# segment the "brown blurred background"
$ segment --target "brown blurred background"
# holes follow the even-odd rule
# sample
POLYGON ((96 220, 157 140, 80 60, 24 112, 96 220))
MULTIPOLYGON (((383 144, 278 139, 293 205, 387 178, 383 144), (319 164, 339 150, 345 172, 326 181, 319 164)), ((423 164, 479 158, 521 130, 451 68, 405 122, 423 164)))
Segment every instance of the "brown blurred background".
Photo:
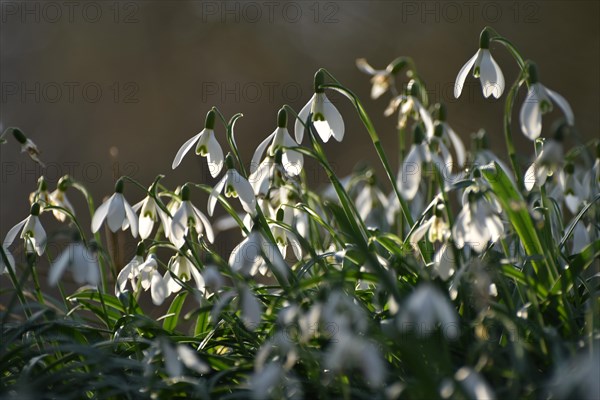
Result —
MULTIPOLYGON (((38 144, 48 168, 44 172, 23 154, 12 138, 1 148, 0 237, 28 214, 28 193, 35 189, 37 177, 45 172, 52 190, 58 178, 67 173, 89 185, 97 200, 111 192, 116 177, 127 173, 147 186, 159 172, 168 175, 164 182, 172 186, 189 180, 205 182, 208 175, 205 160, 190 153, 175 172, 170 168, 174 155, 184 141, 202 129, 206 111, 215 104, 228 117, 239 111, 246 116, 235 125, 238 142, 248 163, 256 145, 275 128, 277 109, 286 102, 299 110, 311 96, 312 77, 317 68, 325 67, 363 99, 393 162, 397 166, 395 119, 382 117, 390 95, 371 102, 369 77, 356 70, 355 59, 364 56, 378 69, 399 55, 412 56, 429 87, 431 99, 448 104, 449 122, 464 139, 481 127, 489 131, 492 148, 505 155, 501 126, 504 95, 499 101, 483 99, 479 85, 472 77, 458 102, 451 94, 457 71, 477 51, 479 32, 488 24, 511 40, 525 56, 539 63, 541 82, 568 98, 573 108, 578 129, 583 139, 597 138, 599 125, 599 33, 600 1, 455 1, 298 1, 294 2, 190 1, 90 1, 54 2, 1 0, 0 107, 0 127, 18 126, 38 144)), ((378 165, 367 134, 352 108, 342 99, 332 96, 346 119, 346 140, 325 146, 338 174, 346 175, 361 160, 378 165)), ((491 49, 510 86, 517 75, 517 66, 505 49, 495 44, 491 49)), ((531 145, 516 129, 515 137, 525 159, 531 155, 531 145)), ((139 190, 128 184, 125 194, 132 204, 143 198, 139 190)), ((85 213, 84 203, 76 192, 68 192, 80 215, 85 213)), ((192 199, 202 210, 206 210, 206 195, 197 192, 192 199)), ((546 130, 560 112, 544 118, 546 130)), ((217 137, 225 147, 224 129, 217 127, 217 137)), ((323 174, 312 170, 313 179, 323 184, 323 174)))

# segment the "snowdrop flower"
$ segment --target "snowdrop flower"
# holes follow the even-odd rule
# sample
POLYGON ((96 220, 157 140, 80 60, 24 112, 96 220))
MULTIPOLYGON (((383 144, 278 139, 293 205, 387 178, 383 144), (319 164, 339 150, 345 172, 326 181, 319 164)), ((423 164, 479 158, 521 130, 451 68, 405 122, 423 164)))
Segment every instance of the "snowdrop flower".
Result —
POLYGON ((96 211, 92 219, 92 232, 98 232, 105 218, 109 228, 113 233, 120 229, 127 229, 128 225, 134 238, 138 236, 138 222, 136 214, 123 195, 124 183, 120 178, 115 185, 115 193, 100 206, 96 211))
MULTIPOLYGON (((251 172, 254 172, 259 166, 261 157, 269 145, 267 153, 271 157, 275 156, 277 150, 283 147, 296 147, 298 145, 290 135, 287 128, 287 122, 288 120, 287 113, 283 107, 278 112, 278 128, 264 140, 260 144, 255 151, 251 164, 251 172)), ((303 155, 295 150, 282 149, 281 162, 287 174, 291 176, 296 176, 300 174, 303 164, 303 155)))
POLYGON ((133 258, 119 273, 117 277, 117 282, 115 288, 115 293, 118 297, 119 294, 124 292, 128 281, 130 281, 132 289, 137 292, 138 287, 138 283, 137 279, 140 275, 140 271, 139 267, 144 263, 144 259, 145 247, 142 241, 138 245, 135 256, 133 258))
POLYGON ((377 99, 391 88, 394 90, 393 83, 394 85, 394 78, 393 73, 395 69, 394 63, 390 63, 384 70, 375 70, 364 58, 356 59, 356 65, 359 70, 367 74, 372 76, 371 81, 372 85, 371 94, 371 99, 377 99))
POLYGON ((417 123, 414 130, 414 142, 398 173, 397 184, 401 193, 407 201, 413 200, 418 191, 421 180, 423 168, 423 164, 431 161, 431 155, 421 126, 417 123))
POLYGON ((262 314, 262 306, 249 287, 244 285, 239 291, 239 300, 240 304, 242 321, 247 330, 253 330, 257 328, 260 323, 262 314))
POLYGON ((46 233, 39 220, 40 208, 39 203, 34 203, 31 207, 30 215, 10 229, 3 243, 3 247, 6 248, 12 244, 17 234, 20 230, 20 238, 25 240, 25 248, 28 253, 37 253, 39 257, 44 253, 46 245, 47 239, 46 233))
POLYGON ((574 125, 574 114, 569 104, 564 97, 542 85, 538 80, 537 68, 534 63, 530 63, 528 73, 529 90, 520 111, 520 123, 522 131, 529 139, 534 140, 540 136, 542 128, 542 114, 552 110, 552 102, 556 102, 563 112, 569 125, 574 125))
POLYGON ((457 339, 459 335, 459 322, 457 314, 452 304, 444 294, 431 284, 422 284, 409 296, 399 314, 397 320, 398 327, 402 331, 408 331, 414 329, 419 336, 429 336, 439 324, 444 337, 451 340, 457 339))
POLYGON ((367 384, 372 388, 380 387, 384 383, 386 372, 384 363, 375 344, 361 337, 346 331, 341 330, 325 358, 326 362, 326 368, 336 373, 352 368, 356 368, 360 370, 367 384))
POLYGON ((421 121, 425 127, 426 135, 427 138, 431 138, 434 133, 434 127, 432 118, 430 114, 420 101, 421 91, 420 85, 415 80, 411 80, 407 85, 406 94, 399 95, 392 99, 384 112, 384 116, 391 116, 396 110, 400 109, 398 116, 398 128, 405 128, 408 122, 408 118, 411 117, 417 121, 421 121))
POLYGON ((536 184, 540 188, 546 181, 548 176, 553 174, 559 168, 563 161, 563 147, 561 142, 553 139, 544 141, 542 149, 534 161, 525 173, 524 183, 525 187, 530 192, 536 184))
POLYGON ((387 223, 385 212, 388 208, 388 199, 375 182, 375 178, 371 170, 367 174, 367 181, 360 192, 355 201, 357 210, 361 218, 367 226, 372 226, 384 229, 388 226, 384 223, 387 223))
MULTIPOLYGON (((141 210, 140 213, 138 222, 140 237, 141 239, 145 239, 149 237, 153 229, 155 222, 159 220, 161 221, 164 231, 165 237, 169 238, 170 232, 170 228, 171 222, 169 217, 158 204, 153 196, 149 195, 131 208, 135 211, 141 210)), ((154 185, 148 189, 150 193, 156 194, 154 185)))
POLYGON ((137 267, 137 270, 139 275, 142 288, 146 291, 149 289, 151 290, 151 297, 154 305, 161 305, 169 294, 168 289, 164 281, 163 277, 158 271, 158 263, 155 254, 150 253, 147 257, 145 261, 137 267))
POLYGON ((205 128, 199 133, 184 143, 178 151, 172 164, 172 170, 178 167, 186 153, 197 143, 195 153, 207 158, 210 173, 213 178, 216 178, 220 172, 223 166, 224 158, 222 149, 215 137, 214 133, 215 117, 216 117, 215 112, 212 110, 207 113, 205 124, 205 128))
POLYGON ((36 202, 40 204, 40 212, 43 212, 46 206, 50 205, 50 196, 47 188, 47 184, 43 175, 38 180, 38 186, 36 191, 32 192, 29 197, 30 205, 37 203, 36 202))
POLYGON ((587 195, 588 190, 582 186, 575 174, 575 166, 570 162, 568 162, 559 175, 559 187, 562 191, 561 196, 564 200, 565 203, 572 214, 576 214, 582 205, 587 195))
POLYGON ((455 81, 454 94, 455 98, 459 98, 462 92, 465 80, 470 70, 473 69, 473 76, 480 79, 481 84, 484 97, 487 98, 491 95, 498 99, 502 94, 505 86, 504 77, 500 68, 491 55, 489 48, 489 33, 484 29, 480 36, 480 48, 474 56, 466 62, 459 72, 455 81))
POLYGON ((178 254, 171 258, 169 265, 169 269, 164 276, 164 281, 167 287, 169 293, 176 293, 180 291, 182 287, 178 281, 173 278, 171 274, 173 274, 183 282, 188 282, 193 278, 195 281, 197 289, 204 293, 205 287, 205 282, 203 276, 192 262, 187 257, 192 255, 188 250, 187 255, 178 254))
POLYGON ((68 245, 66 249, 61 254, 51 265, 48 277, 48 284, 55 287, 67 268, 70 268, 74 279, 76 283, 81 284, 87 283, 93 286, 98 286, 100 279, 100 275, 97 257, 97 253, 91 250, 82 243, 79 239, 79 235, 77 235, 77 241, 68 245))
POLYGON ((455 373, 454 378, 462 387, 468 398, 482 400, 495 400, 496 398, 494 391, 479 373, 468 367, 462 367, 455 373))
POLYGON ((214 209, 219 195, 223 190, 226 197, 231 198, 229 197, 239 198, 241 204, 244 210, 249 214, 254 215, 256 212, 256 200, 253 189, 248 180, 241 176, 238 171, 234 169, 232 156, 228 154, 227 161, 227 167, 228 169, 225 176, 215 185, 208 199, 208 212, 209 216, 213 215, 214 209))
POLYGON ((207 217, 190 202, 190 189, 186 184, 181 191, 181 203, 178 209, 174 214, 171 223, 169 239, 177 248, 181 248, 185 243, 185 236, 189 233, 189 229, 193 227, 199 235, 205 233, 209 242, 214 243, 214 233, 211 225, 207 217))
MULTIPOLYGON (((302 257, 302 248, 299 241, 293 233, 276 224, 269 224, 276 243, 283 258, 285 258, 287 254, 287 245, 290 244, 293 250, 295 256, 299 261, 302 257)), ((280 207, 276 214, 276 220, 292 227, 294 216, 293 209, 289 207, 280 207)))
POLYGON ((468 193, 467 200, 464 205, 455 222, 453 229, 453 237, 458 248, 462 249, 466 243, 479 253, 484 250, 490 240, 495 243, 501 237, 504 232, 502 221, 492 206, 484 197, 481 193, 472 191, 468 193))
POLYGON ((239 244, 233 250, 229 258, 229 264, 233 270, 247 276, 254 276, 259 272, 264 275, 268 270, 266 260, 268 260, 281 278, 286 278, 289 272, 289 268, 282 256, 278 246, 267 241, 258 230, 252 230, 248 236, 239 244))
POLYGON ((256 196, 266 196, 271 188, 272 184, 276 178, 277 168, 277 163, 274 157, 268 155, 249 176, 248 180, 251 185, 256 196))
POLYGON ((444 206, 443 204, 438 204, 431 218, 421 224, 418 228, 414 230, 412 236, 411 235, 412 242, 417 243, 427 234, 428 239, 430 243, 441 242, 445 242, 450 236, 450 230, 448 224, 443 218, 444 206))
POLYGON ((29 156, 29 157, 43 168, 46 166, 39 158, 40 152, 34 142, 27 138, 19 128, 9 128, 6 130, 12 129, 12 133, 15 138, 21 145, 21 151, 22 153, 26 152, 29 156))
POLYGON ((335 106, 329 100, 320 86, 324 83, 324 72, 318 71, 315 75, 314 87, 315 93, 306 105, 301 110, 296 121, 294 130, 296 142, 300 144, 303 138, 305 127, 304 125, 307 121, 310 114, 311 121, 314 127, 322 141, 326 142, 332 137, 339 142, 343 139, 345 128, 343 118, 335 106))
POLYGON ((596 146, 596 158, 594 163, 592 167, 585 175, 582 182, 583 187, 587 189, 589 193, 588 194, 587 200, 590 201, 600 192, 600 142, 596 146))
MULTIPOLYGON (((75 216, 75 212, 73 207, 66 195, 66 191, 69 185, 69 177, 62 177, 59 181, 56 188, 53 192, 49 194, 49 200, 51 205, 62 208, 68 211, 71 215, 75 216)), ((52 212, 55 218, 61 222, 65 222, 68 214, 61 210, 53 209, 52 212)))

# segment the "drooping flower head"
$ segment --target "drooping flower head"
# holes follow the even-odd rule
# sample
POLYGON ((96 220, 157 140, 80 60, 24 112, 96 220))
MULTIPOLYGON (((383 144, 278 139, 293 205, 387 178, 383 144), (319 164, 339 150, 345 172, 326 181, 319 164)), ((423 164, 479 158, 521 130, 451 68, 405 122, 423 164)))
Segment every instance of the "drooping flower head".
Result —
POLYGON ((569 104, 563 96, 547 88, 539 82, 538 74, 536 65, 530 62, 528 66, 528 76, 529 90, 520 111, 520 123, 522 131, 529 139, 534 140, 540 136, 542 128, 542 115, 552 110, 554 101, 561 108, 569 125, 574 125, 574 114, 569 104))
MULTIPOLYGON (((49 198, 51 206, 59 207, 67 211, 73 216, 76 214, 72 205, 67 197, 66 192, 67 188, 71 185, 71 181, 69 176, 62 176, 58 182, 57 187, 53 192, 49 194, 49 198)), ((65 222, 68 215, 66 212, 59 209, 53 209, 52 212, 55 218, 61 222, 65 222)))
POLYGON ((37 253, 39 257, 44 253, 46 245, 47 239, 46 233, 39 220, 39 216, 41 208, 39 203, 34 203, 31 207, 30 215, 25 219, 14 226, 8 233, 3 243, 3 247, 6 248, 12 244, 17 234, 20 230, 20 238, 25 241, 25 250, 29 253, 37 253))
POLYGON ((115 193, 100 206, 96 211, 92 219, 92 232, 97 232, 105 219, 109 228, 112 232, 116 232, 120 229, 126 230, 130 226, 133 237, 137 237, 138 233, 138 220, 134 211, 123 195, 124 183, 120 178, 115 185, 115 193))
POLYGON ((169 239, 177 248, 181 248, 185 243, 185 238, 192 228, 199 234, 204 234, 211 244, 214 240, 214 233, 211 225, 207 217, 190 202, 190 190, 188 186, 184 185, 181 191, 181 202, 178 209, 174 214, 171 222, 169 239))
POLYGON ((473 69, 473 76, 480 79, 481 84, 484 97, 487 98, 491 95, 498 99, 502 94, 505 86, 504 77, 500 68, 491 55, 489 48, 490 39, 488 31, 484 29, 481 33, 480 38, 480 48, 473 57, 466 62, 459 72, 455 81, 454 94, 455 98, 459 98, 463 89, 465 80, 470 70, 473 69))
POLYGON ((425 136, 425 134, 420 124, 416 124, 414 131, 414 142, 406 158, 402 164, 397 179, 397 184, 401 193, 406 200, 413 200, 418 191, 421 180, 423 169, 423 164, 431 161, 431 156, 425 136))
POLYGON ((210 110, 207 114, 205 124, 205 128, 199 133, 184 143, 178 151, 172 164, 172 169, 177 168, 186 154, 196 143, 196 154, 200 155, 207 158, 210 173, 213 178, 217 177, 223 166, 224 158, 222 149, 215 137, 214 131, 215 119, 216 116, 214 111, 210 110))
POLYGON ((228 197, 239 198, 241 204, 244 210, 248 213, 254 215, 256 211, 256 200, 253 188, 249 182, 234 168, 234 164, 232 156, 228 153, 226 160, 227 171, 225 176, 215 185, 208 199, 208 212, 209 216, 212 216, 219 195, 222 191, 228 197))
POLYGON ((315 93, 306 105, 301 110, 295 123, 295 134, 296 142, 300 144, 303 138, 305 128, 304 124, 308 121, 309 116, 314 127, 322 141, 327 142, 332 136, 339 142, 343 139, 345 128, 343 118, 337 109, 325 95, 324 90, 321 86, 324 82, 324 74, 321 70, 315 74, 314 87, 315 93))
POLYGON ((96 249, 97 246, 93 245, 87 246, 82 242, 78 232, 76 232, 72 242, 68 245, 58 258, 52 263, 48 277, 48 282, 52 287, 56 285, 68 267, 69 268, 76 283, 81 284, 86 283, 93 286, 97 286, 100 281, 100 274, 96 249))
POLYGON ((20 143, 21 147, 21 151, 22 153, 26 152, 32 160, 33 160, 37 163, 44 169, 45 165, 39 158, 40 152, 35 144, 31 139, 27 138, 19 128, 7 128, 12 129, 12 133, 16 140, 20 143))

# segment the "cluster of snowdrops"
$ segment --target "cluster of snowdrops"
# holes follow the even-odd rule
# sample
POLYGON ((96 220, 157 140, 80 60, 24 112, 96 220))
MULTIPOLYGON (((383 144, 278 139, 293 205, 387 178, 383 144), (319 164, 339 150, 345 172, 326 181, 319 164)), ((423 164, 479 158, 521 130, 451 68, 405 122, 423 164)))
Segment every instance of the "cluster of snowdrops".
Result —
MULTIPOLYGON (((227 120, 216 107, 207 112, 204 129, 182 145, 171 164, 174 170, 192 149, 206 160, 211 177, 221 179, 213 186, 190 181, 174 189, 163 186, 160 175, 148 187, 126 176, 116 182, 114 193, 96 208, 87 188, 65 175, 51 192, 43 176, 30 198, 31 214, 7 232, 2 246, 1 269, 13 283, 12 302, 3 310, 2 381, 9 394, 47 393, 95 398, 161 396, 253 398, 490 398, 598 396, 599 350, 599 236, 600 148, 598 141, 580 144, 572 111, 567 100, 541 83, 536 64, 523 58, 513 44, 489 27, 481 32, 478 52, 459 70, 453 95, 459 98, 468 75, 479 78, 484 97, 506 98, 503 130, 508 152, 507 162, 488 148, 484 131, 476 133, 469 150, 452 128, 444 104, 429 104, 425 85, 410 57, 399 57, 379 71, 360 58, 356 66, 371 77, 373 100, 389 93, 392 98, 384 115, 397 115, 398 166, 393 168, 358 97, 322 68, 314 76, 314 95, 298 113, 285 104, 273 118, 275 129, 258 146, 249 165, 241 159, 234 133, 238 114, 227 120), (365 167, 342 179, 335 174, 320 142, 344 140, 344 118, 325 93, 338 92, 355 107, 386 173, 384 180, 365 167), (59 287, 63 299, 54 302, 39 286, 37 258, 45 256, 47 237, 42 221, 49 214, 69 226, 74 240, 49 264, 48 284, 59 287), (127 231, 140 242, 127 265, 115 265, 99 234, 104 224, 110 232, 127 231), (505 78, 489 49, 492 43, 508 49, 519 71, 515 83, 505 92, 505 78), (513 144, 512 108, 518 109, 518 131, 532 141, 529 162, 524 166, 513 144), (311 189, 303 169, 306 158, 313 159, 331 181, 327 188, 311 189), (228 228, 241 233, 241 240, 229 255, 216 252, 215 234, 228 228), (92 231, 77 222, 79 212, 67 200, 77 190, 88 200, 92 231), (137 302, 147 291, 156 307, 170 301, 168 311, 158 322, 149 318, 137 302), (82 289, 65 295, 61 283, 67 270, 82 289), (20 241, 25 263, 19 267, 10 247, 20 241), (542 116, 555 108, 557 120, 553 125, 542 116), (227 216, 212 218, 219 205, 227 216), (131 198, 143 198, 132 207, 124 194, 131 198), (158 251, 173 255, 164 261, 158 251)), ((24 151, 41 164, 37 146, 18 128, 8 128, 24 151)))

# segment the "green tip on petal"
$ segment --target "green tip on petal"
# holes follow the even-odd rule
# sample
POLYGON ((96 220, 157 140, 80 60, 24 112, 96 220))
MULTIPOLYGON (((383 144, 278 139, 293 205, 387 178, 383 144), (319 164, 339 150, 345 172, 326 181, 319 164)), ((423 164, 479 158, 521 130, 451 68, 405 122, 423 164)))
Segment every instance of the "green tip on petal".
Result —
POLYGON ((281 108, 278 113, 277 119, 277 123, 278 127, 282 128, 286 128, 287 126, 288 117, 287 114, 286 110, 283 108, 281 108))
POLYGON ((225 158, 225 165, 228 170, 230 169, 234 169, 235 167, 235 165, 233 157, 231 153, 228 153, 225 158))
POLYGON ((31 207, 30 214, 34 216, 38 216, 40 213, 40 206, 36 201, 31 207))
POLYGON ((124 183, 123 179, 118 179, 115 185, 115 193, 123 193, 124 187, 124 183))
POLYGON ((205 123, 205 128, 208 129, 214 130, 216 114, 215 113, 213 110, 211 110, 207 113, 205 123))
POLYGON ((534 62, 529 62, 528 65, 528 71, 527 69, 528 75, 528 80, 530 84, 534 84, 538 82, 539 82, 539 78, 537 66, 534 62))
POLYGON ((320 87, 324 82, 324 73, 321 69, 315 73, 314 80, 314 92, 317 93, 323 93, 324 89, 320 87))
POLYGON ((18 142, 22 144, 24 144, 27 142, 27 138, 20 129, 16 128, 13 128, 13 132, 12 130, 13 135, 18 142))
POLYGON ((482 49, 489 49, 489 45, 490 39, 489 33, 487 30, 487 29, 482 30, 482 31, 480 35, 479 48, 482 49))
POLYGON ((181 193, 181 197, 182 201, 189 201, 190 197, 190 189, 187 183, 182 188, 181 193))

